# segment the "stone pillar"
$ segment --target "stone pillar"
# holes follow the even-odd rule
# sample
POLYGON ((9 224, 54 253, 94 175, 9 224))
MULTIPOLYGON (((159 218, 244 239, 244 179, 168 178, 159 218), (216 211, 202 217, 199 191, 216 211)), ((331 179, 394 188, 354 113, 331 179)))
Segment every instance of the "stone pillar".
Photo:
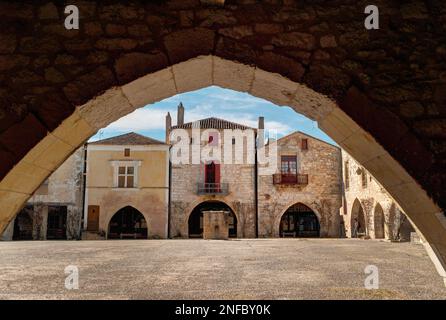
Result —
POLYGON ((36 240, 46 240, 47 229, 48 211, 48 206, 40 203, 38 204, 34 204, 33 209, 33 239, 36 240))
POLYGON ((225 211, 203 211, 203 239, 214 239, 227 240, 229 235, 229 212, 225 211))
POLYGON ((81 217, 82 213, 80 208, 76 206, 71 205, 67 205, 67 212, 66 235, 68 240, 75 240, 80 238, 81 221, 81 217))
POLYGON ((13 239, 14 227, 15 221, 15 217, 9 224, 8 226, 3 233, 0 238, 1 241, 10 241, 13 239))

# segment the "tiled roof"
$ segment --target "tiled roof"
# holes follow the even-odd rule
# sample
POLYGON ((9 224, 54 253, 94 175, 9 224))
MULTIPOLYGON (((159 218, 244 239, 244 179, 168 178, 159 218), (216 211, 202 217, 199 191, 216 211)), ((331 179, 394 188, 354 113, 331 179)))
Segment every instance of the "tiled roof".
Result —
POLYGON ((241 129, 239 130, 253 129, 253 128, 240 124, 235 123, 222 119, 211 117, 209 118, 203 119, 193 122, 186 123, 182 125, 172 126, 172 129, 191 129, 193 124, 202 129, 241 129))
POLYGON ((125 134, 105 139, 97 141, 91 143, 89 144, 112 145, 148 145, 165 144, 165 143, 145 136, 132 132, 125 134))

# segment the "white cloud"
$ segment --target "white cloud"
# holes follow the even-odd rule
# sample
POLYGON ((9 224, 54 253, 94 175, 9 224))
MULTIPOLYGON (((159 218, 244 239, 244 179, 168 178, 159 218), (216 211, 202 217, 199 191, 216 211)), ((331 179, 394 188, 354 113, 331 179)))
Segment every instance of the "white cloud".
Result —
POLYGON ((105 128, 105 130, 111 130, 119 132, 137 131, 144 130, 149 130, 164 129, 165 125, 165 117, 167 113, 166 111, 147 108, 141 108, 143 109, 138 109, 114 122, 105 128))
MULTIPOLYGON (((165 117, 168 111, 147 107, 138 109, 107 126, 103 131, 110 132, 123 133, 133 131, 165 130, 165 117)), ((185 121, 190 122, 210 117, 215 117, 242 124, 255 128, 258 126, 258 120, 253 114, 230 112, 227 110, 220 110, 210 104, 202 103, 186 111, 185 121)), ((266 130, 276 130, 278 134, 286 134, 292 131, 291 127, 279 121, 269 121, 266 118, 265 123, 266 130)), ((176 111, 171 111, 172 123, 176 124, 176 111)))

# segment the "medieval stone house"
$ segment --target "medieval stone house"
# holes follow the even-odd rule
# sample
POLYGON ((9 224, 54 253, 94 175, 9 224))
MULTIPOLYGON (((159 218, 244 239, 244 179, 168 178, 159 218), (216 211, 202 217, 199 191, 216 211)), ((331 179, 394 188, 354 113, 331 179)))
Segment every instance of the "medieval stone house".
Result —
POLYGON ((110 239, 115 238, 121 239, 128 238, 167 238, 169 174, 169 146, 162 142, 134 133, 126 134, 90 143, 87 146, 87 160, 84 220, 84 239, 95 239, 103 237, 110 239))
POLYGON ((1 240, 44 240, 79 239, 81 232, 81 226, 83 199, 84 170, 84 147, 77 150, 52 174, 47 179, 36 191, 24 207, 10 223, 2 236, 1 240))
POLYGON ((295 132, 277 140, 277 170, 271 175, 259 175, 258 180, 259 236, 264 237, 292 236, 297 237, 338 237, 340 233, 340 221, 339 212, 342 204, 341 197, 342 192, 341 185, 341 150, 337 147, 300 132, 295 132))
POLYGON ((406 241, 410 239, 411 234, 414 230, 409 220, 399 206, 390 196, 382 186, 355 160, 349 155, 346 151, 342 150, 344 195, 343 199, 342 220, 345 227, 346 236, 351 237, 367 237, 379 239, 398 240, 406 241))
POLYGON ((233 237, 256 237, 256 221, 255 166, 254 162, 243 161, 238 165, 235 160, 235 155, 240 153, 246 161, 248 154, 248 148, 255 145, 256 130, 243 125, 216 118, 208 118, 194 122, 184 123, 184 109, 181 104, 178 109, 177 125, 171 126, 170 114, 166 119, 166 131, 169 143, 175 145, 175 141, 171 141, 170 137, 182 134, 187 137, 188 151, 187 159, 181 163, 172 163, 171 174, 170 237, 202 237, 203 227, 203 210, 226 210, 230 212, 230 218, 229 235, 233 237), (213 148, 223 156, 219 159, 200 160, 195 164, 193 160, 195 149, 207 147, 213 148), (228 159, 223 157, 225 148, 229 146, 233 164, 226 164, 228 159), (236 139, 233 135, 236 130, 244 137, 244 143, 236 144, 236 139))
MULTIPOLYGON (((193 158, 192 145, 199 144, 201 148, 213 144, 222 156, 223 161, 203 161, 194 164, 188 163, 172 164, 171 177, 171 202, 170 237, 201 237, 203 230, 203 210, 226 210, 231 213, 232 221, 229 235, 236 237, 277 237, 281 236, 306 237, 338 237, 340 232, 339 210, 342 204, 341 197, 341 154, 339 148, 299 132, 294 133, 277 140, 277 153, 271 154, 268 145, 266 153, 275 158, 273 170, 265 174, 261 167, 272 163, 259 164, 258 153, 263 147, 264 119, 260 117, 257 129, 215 118, 210 118, 184 124, 184 108, 180 104, 177 126, 171 126, 170 114, 166 118, 167 134, 171 137, 179 136, 175 131, 186 130, 185 136, 190 136, 189 161, 193 158), (232 154, 243 154, 243 163, 237 163, 232 159, 228 163, 225 152, 227 143, 231 143, 232 154), (246 140, 238 140, 232 137, 237 129, 246 140), (254 148, 254 161, 249 161, 250 145, 254 148), (192 137, 194 127, 197 132, 196 137, 192 137)), ((174 145, 176 141, 168 141, 174 145)))

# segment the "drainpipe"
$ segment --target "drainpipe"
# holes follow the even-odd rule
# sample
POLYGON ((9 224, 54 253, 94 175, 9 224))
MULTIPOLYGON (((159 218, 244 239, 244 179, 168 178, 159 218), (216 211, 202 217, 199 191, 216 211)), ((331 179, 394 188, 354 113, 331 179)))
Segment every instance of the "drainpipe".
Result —
MULTIPOLYGON (((171 196, 172 176, 172 165, 170 160, 169 158, 169 162, 168 175, 169 173, 168 182, 169 180, 168 187, 168 215, 167 224, 168 222, 167 229, 167 238, 171 238, 170 232, 171 226, 170 227, 171 213, 171 196)), ((171 146, 169 146, 169 155, 170 157, 171 146)))
POLYGON ((259 232, 259 225, 258 210, 259 212, 258 203, 258 154, 257 156, 258 148, 259 143, 262 148, 264 144, 264 117, 259 117, 258 120, 258 130, 256 135, 255 148, 255 175, 254 179, 255 185, 255 218, 256 222, 255 225, 255 237, 258 238, 259 236, 258 232, 259 232))
POLYGON ((255 237, 258 238, 258 170, 257 151, 257 146, 255 146, 255 179, 254 177, 255 183, 255 222, 256 220, 255 227, 255 237))
POLYGON ((82 239, 82 235, 84 224, 85 211, 86 187, 86 177, 87 171, 86 173, 87 155, 87 143, 85 143, 82 150, 83 154, 82 173, 82 192, 81 190, 82 198, 82 213, 79 232, 79 240, 82 239))

